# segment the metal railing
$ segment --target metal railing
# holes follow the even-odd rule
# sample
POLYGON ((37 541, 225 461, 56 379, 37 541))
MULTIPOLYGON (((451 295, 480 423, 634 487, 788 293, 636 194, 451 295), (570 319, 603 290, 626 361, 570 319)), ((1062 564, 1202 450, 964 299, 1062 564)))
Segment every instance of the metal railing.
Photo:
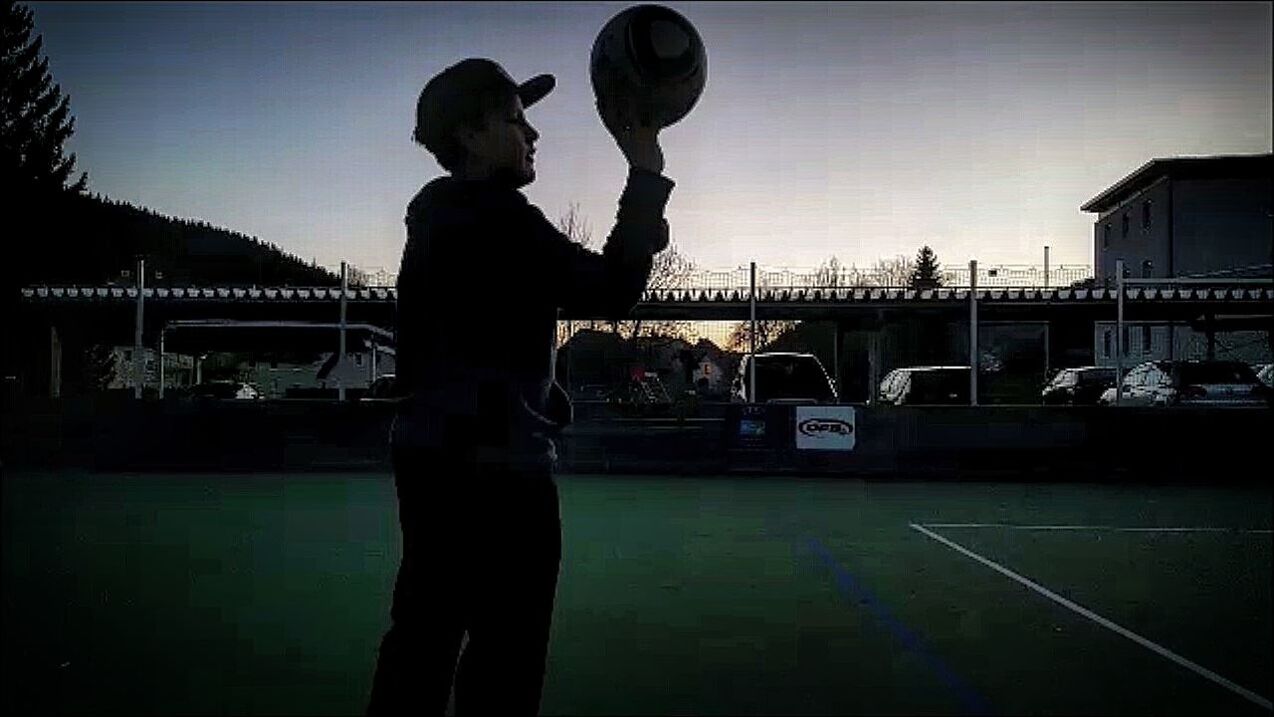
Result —
MULTIPOLYGON (((824 269, 780 267, 768 268, 757 266, 756 283, 758 288, 784 290, 873 287, 878 288, 903 288, 908 286, 909 278, 905 272, 844 267, 834 272, 824 269)), ((977 287, 1046 288, 1064 287, 1093 278, 1092 265, 1058 265, 1046 268, 1042 266, 1014 264, 989 264, 978 268, 977 287)), ((750 289, 749 266, 732 269, 694 270, 677 277, 656 278, 649 288, 659 290, 696 291, 746 291, 750 289)), ((949 287, 967 287, 972 284, 970 270, 966 267, 939 270, 942 285, 949 287)))
MULTIPOLYGON (((756 286, 760 289, 793 291, 834 288, 909 288, 909 274, 903 269, 886 270, 875 268, 842 267, 833 272, 825 268, 767 267, 757 266, 756 286)), ((1064 288, 1081 281, 1092 279, 1094 275, 1092 265, 1067 264, 1050 266, 1015 264, 987 264, 978 269, 977 286, 985 288, 1064 288)), ((748 291, 750 287, 749 266, 742 266, 732 269, 694 269, 671 276, 653 276, 648 286, 649 290, 702 291, 748 291)), ((939 271, 942 286, 967 288, 971 285, 969 268, 944 268, 939 271)), ((397 275, 383 270, 372 274, 366 284, 350 285, 351 290, 396 288, 397 275)), ((100 287, 135 293, 138 284, 107 282, 100 287)), ((330 286, 289 286, 269 288, 298 291, 337 290, 330 286)), ((266 287, 228 282, 218 288, 250 290, 266 287)), ((160 282, 155 288, 179 288, 185 290, 186 286, 160 282)))

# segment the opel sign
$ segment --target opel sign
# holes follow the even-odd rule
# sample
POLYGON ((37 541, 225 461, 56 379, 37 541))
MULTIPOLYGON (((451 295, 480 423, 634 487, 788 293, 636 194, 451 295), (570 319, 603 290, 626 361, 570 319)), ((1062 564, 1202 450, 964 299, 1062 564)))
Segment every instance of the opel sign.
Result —
POLYGON ((807 436, 821 436, 827 433, 847 436, 853 432, 853 425, 839 419, 813 418, 801 422, 798 426, 798 431, 807 436))
POLYGON ((796 448, 803 450, 829 450, 846 451, 853 450, 856 442, 855 417, 854 408, 850 406, 796 406, 796 448))

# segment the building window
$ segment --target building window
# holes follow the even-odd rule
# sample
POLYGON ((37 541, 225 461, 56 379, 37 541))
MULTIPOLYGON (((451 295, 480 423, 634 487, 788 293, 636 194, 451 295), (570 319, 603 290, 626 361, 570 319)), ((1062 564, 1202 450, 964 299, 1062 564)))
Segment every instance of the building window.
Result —
POLYGON ((1121 238, 1127 238, 1129 234, 1130 223, 1129 214, 1122 215, 1121 224, 1121 238))
POLYGON ((1142 326, 1142 354, 1150 354, 1152 347, 1152 328, 1149 326, 1142 326))
POLYGON ((1142 278, 1152 278, 1153 272, 1153 263, 1149 260, 1143 260, 1141 268, 1141 274, 1142 278))
POLYGON ((1143 230, 1148 230, 1151 226, 1152 218, 1151 220, 1152 214, 1151 207, 1152 203, 1150 200, 1146 200, 1142 206, 1142 226, 1143 230))
POLYGON ((1110 245, 1111 236, 1112 232, 1112 227, 1109 223, 1104 226, 1103 234, 1102 247, 1104 249, 1108 249, 1110 245))
POLYGON ((1105 330, 1103 334, 1103 356, 1108 359, 1111 355, 1111 330, 1105 330))
POLYGON ((1129 352, 1130 342, 1130 328, 1128 325, 1124 325, 1122 329, 1121 342, 1120 340, 1121 349, 1121 353, 1123 356, 1127 356, 1129 352))

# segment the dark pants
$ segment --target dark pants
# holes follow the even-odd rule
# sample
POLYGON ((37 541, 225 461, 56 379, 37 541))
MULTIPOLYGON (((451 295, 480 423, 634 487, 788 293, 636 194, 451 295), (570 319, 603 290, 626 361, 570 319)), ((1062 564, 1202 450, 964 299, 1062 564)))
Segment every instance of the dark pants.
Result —
POLYGON ((454 678, 457 713, 520 715, 537 713, 545 670, 550 625, 561 553, 561 529, 557 489, 550 469, 517 472, 479 470, 470 462, 437 454, 397 450, 393 456, 403 541, 403 556, 394 591, 390 627, 382 641, 367 714, 445 714, 454 678), (469 638, 460 656, 464 634, 469 638))

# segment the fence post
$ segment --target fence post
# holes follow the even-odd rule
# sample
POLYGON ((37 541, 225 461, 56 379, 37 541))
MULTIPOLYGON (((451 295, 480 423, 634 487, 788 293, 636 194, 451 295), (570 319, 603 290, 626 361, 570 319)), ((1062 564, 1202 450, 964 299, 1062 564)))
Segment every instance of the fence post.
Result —
POLYGON ((144 304, 144 291, 145 283, 144 278, 145 262, 144 258, 138 257, 137 294, 135 328, 134 353, 133 367, 135 380, 134 387, 134 398, 140 400, 143 396, 143 390, 145 379, 145 360, 143 352, 144 304))
POLYGON ((159 353, 159 377, 158 398, 163 399, 165 395, 165 329, 161 326, 159 337, 158 347, 159 353))
POLYGON ((1116 387, 1115 402, 1117 406, 1121 404, 1122 397, 1123 365, 1123 344, 1122 340, 1124 317, 1124 260, 1116 260, 1117 315, 1116 331, 1114 339, 1116 351, 1116 387))
POLYGON ((750 324, 749 379, 748 403, 756 403, 755 381, 756 369, 755 359, 757 334, 756 301, 756 264, 753 260, 750 264, 750 324))
POLYGON ((338 392, 338 400, 343 402, 347 396, 341 372, 345 361, 346 351, 346 329, 347 307, 346 293, 348 282, 347 263, 342 260, 340 270, 341 289, 340 306, 339 352, 335 367, 338 392))
POLYGON ((61 357, 62 353, 61 344, 56 325, 50 324, 50 362, 49 397, 55 399, 60 398, 61 386, 61 357))
POLYGON ((841 365, 839 355, 842 336, 842 327, 840 321, 838 320, 834 322, 833 340, 833 354, 834 374, 837 402, 842 404, 841 365))
POLYGON ((969 264, 970 280, 969 300, 970 320, 970 406, 978 406, 978 384, 979 362, 978 332, 977 293, 977 260, 971 260, 969 264))

